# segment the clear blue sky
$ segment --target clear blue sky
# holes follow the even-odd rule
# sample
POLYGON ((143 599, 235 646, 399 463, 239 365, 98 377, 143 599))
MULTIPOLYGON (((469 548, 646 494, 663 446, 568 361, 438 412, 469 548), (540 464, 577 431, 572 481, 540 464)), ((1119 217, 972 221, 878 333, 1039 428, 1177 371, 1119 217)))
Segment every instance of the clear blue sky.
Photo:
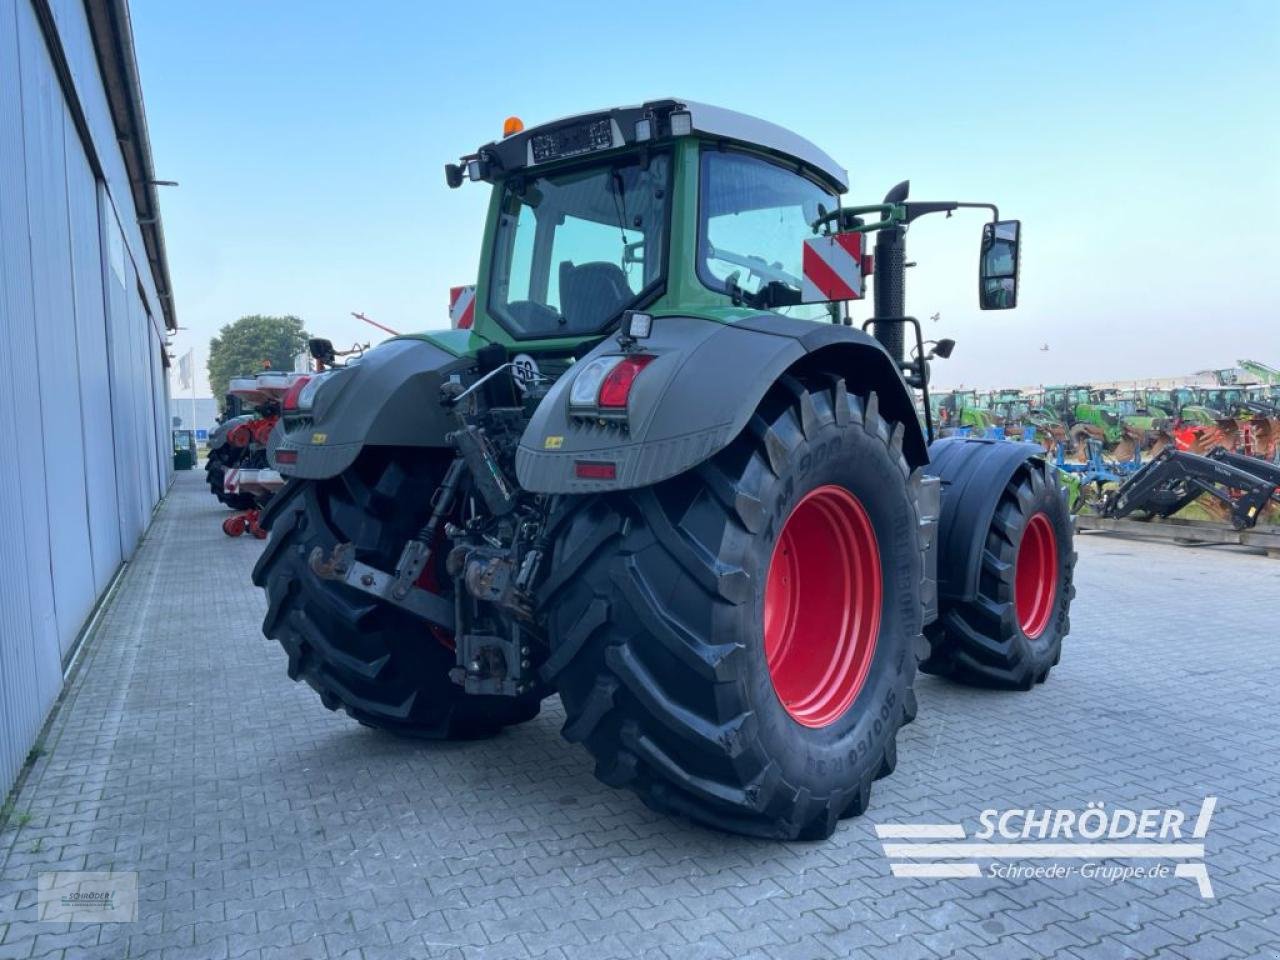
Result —
POLYGON ((403 331, 445 326, 448 286, 474 281, 485 195, 478 186, 447 190, 441 166, 500 134, 503 117, 516 113, 529 124, 585 110, 672 95, 721 104, 785 124, 815 141, 851 170, 854 202, 875 202, 899 179, 910 178, 917 199, 992 200, 1025 223, 1021 309, 981 314, 975 301, 978 218, 922 221, 911 234, 910 310, 922 317, 942 313, 929 332, 958 339, 956 354, 936 373, 941 382, 984 386, 1177 374, 1250 357, 1280 363, 1280 2, 1244 3, 687 3, 368 3, 133 0, 132 13, 157 175, 182 182, 161 197, 179 319, 178 352, 195 345, 199 359, 216 328, 246 313, 294 313, 336 343, 381 336, 348 316, 355 309, 403 331))

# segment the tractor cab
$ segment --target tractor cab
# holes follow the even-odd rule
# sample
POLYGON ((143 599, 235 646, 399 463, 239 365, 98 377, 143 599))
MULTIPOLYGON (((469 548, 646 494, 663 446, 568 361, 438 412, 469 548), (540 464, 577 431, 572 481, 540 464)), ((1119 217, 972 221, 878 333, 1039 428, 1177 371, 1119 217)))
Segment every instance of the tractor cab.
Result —
POLYGON ((1200 390, 1200 401, 1202 405, 1213 411, 1221 418, 1229 418, 1235 415, 1245 397, 1244 389, 1239 386, 1228 387, 1208 388, 1200 390))
MULTIPOLYGON (((845 302, 863 297, 863 276, 872 272, 874 260, 862 240, 878 230, 900 247, 906 224, 920 215, 988 204, 908 202, 905 182, 877 205, 849 208, 840 203, 849 182, 846 171, 813 143, 779 126, 735 111, 669 98, 563 119, 526 129, 518 118, 508 118, 503 137, 446 166, 446 181, 454 188, 469 180, 493 185, 469 334, 449 340, 453 347, 474 348, 473 337, 529 352, 565 350, 610 333, 627 311, 697 317, 732 323, 766 314, 849 323, 845 302)), ((1018 222, 986 223, 980 253, 979 300, 983 309, 1004 309, 1016 305, 1018 222)), ((891 353, 900 353, 901 329, 886 331, 891 353)), ((887 256, 890 271, 902 271, 901 257, 887 256)), ((898 319, 902 310, 879 310, 898 319)), ((925 357, 915 357, 920 377, 925 357)))
POLYGON ((1025 418, 1030 410, 1030 405, 1027 399, 1020 390, 1014 389, 1001 390, 992 396, 991 403, 992 409, 1001 422, 1018 422, 1025 418))
POLYGON ((502 137, 445 169, 451 187, 472 179, 493 185, 476 299, 474 332, 489 340, 531 348, 545 341, 600 337, 614 327, 626 310, 714 314, 721 319, 768 310, 794 316, 826 318, 828 306, 801 303, 803 245, 823 216, 839 207, 848 174, 818 147, 781 127, 729 110, 681 101, 663 100, 555 121, 526 130, 517 118, 509 119, 502 137))

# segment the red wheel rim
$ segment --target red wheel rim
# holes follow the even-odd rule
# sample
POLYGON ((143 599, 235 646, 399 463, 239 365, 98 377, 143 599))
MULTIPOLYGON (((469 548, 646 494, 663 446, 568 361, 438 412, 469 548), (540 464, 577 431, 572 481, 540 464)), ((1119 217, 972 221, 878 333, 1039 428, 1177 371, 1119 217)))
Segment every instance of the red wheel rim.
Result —
POLYGON ((766 581, 764 603, 764 635, 766 660, 774 691, 792 719, 806 727, 820 728, 835 722, 852 704, 865 682, 876 646, 883 598, 880 556, 874 529, 861 503, 848 491, 836 485, 823 485, 805 495, 787 517, 772 553, 766 581))
POLYGON ((1058 575, 1058 556, 1056 535, 1048 516, 1042 511, 1031 516, 1024 531, 1018 550, 1015 568, 1015 607, 1021 630, 1029 638, 1034 639, 1040 636, 1047 627, 1055 605, 1058 575))

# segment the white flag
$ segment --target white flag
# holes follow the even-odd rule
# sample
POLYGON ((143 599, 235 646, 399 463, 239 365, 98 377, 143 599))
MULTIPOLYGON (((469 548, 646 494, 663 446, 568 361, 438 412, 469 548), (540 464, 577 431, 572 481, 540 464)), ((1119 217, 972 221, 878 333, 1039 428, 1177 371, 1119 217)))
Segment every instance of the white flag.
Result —
POLYGON ((193 352, 194 348, 192 348, 179 358, 178 367, 178 378, 181 389, 192 389, 193 385, 193 352))

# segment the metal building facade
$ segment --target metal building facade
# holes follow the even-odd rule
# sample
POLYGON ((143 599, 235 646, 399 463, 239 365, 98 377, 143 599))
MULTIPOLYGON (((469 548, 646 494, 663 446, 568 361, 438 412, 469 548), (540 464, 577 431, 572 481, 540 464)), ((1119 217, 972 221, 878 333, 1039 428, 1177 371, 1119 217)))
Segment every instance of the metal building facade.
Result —
POLYGON ((0 538, 0 798, 13 784, 57 695, 79 636, 122 565, 132 555, 171 476, 164 342, 174 318, 125 0, 0 0, 0 440, 10 471, 3 511, 6 534, 0 538))

